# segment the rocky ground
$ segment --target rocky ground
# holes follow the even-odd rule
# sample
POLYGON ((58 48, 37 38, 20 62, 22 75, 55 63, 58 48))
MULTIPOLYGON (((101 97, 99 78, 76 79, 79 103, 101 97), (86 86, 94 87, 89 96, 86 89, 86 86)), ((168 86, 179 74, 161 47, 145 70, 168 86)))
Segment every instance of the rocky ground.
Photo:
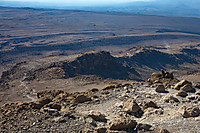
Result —
POLYGON ((150 79, 146 82, 136 82, 119 84, 119 83, 113 81, 103 88, 95 88, 82 92, 70 93, 59 90, 42 90, 37 92, 37 99, 35 99, 31 102, 14 102, 2 105, 0 109, 0 122, 1 124, 0 131, 3 132, 73 132, 87 133, 91 132, 106 133, 104 132, 113 133, 117 133, 136 132, 140 133, 144 132, 157 133, 157 132, 164 133, 172 132, 170 133, 196 133, 200 132, 200 111, 199 107, 200 103, 200 88, 199 84, 193 84, 190 82, 185 80, 179 81, 169 72, 162 71, 161 73, 153 73, 150 79))

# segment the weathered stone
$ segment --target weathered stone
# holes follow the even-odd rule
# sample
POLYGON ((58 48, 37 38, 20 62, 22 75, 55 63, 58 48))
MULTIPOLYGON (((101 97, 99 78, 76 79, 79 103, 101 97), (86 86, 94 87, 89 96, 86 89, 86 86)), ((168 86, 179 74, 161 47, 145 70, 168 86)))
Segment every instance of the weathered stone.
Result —
POLYGON ((144 107, 142 108, 145 109, 146 109, 150 107, 157 108, 158 107, 157 104, 156 104, 152 101, 145 103, 144 107))
POLYGON ((200 109, 197 107, 192 107, 194 106, 188 107, 184 106, 180 108, 178 109, 180 110, 178 110, 181 115, 186 118, 191 117, 195 117, 199 116, 200 112, 200 109))
POLYGON ((164 85, 158 85, 155 90, 157 92, 165 92, 165 89, 164 85))
POLYGON ((85 95, 81 94, 79 95, 74 99, 70 102, 73 104, 83 103, 87 101, 91 101, 91 98, 85 95))
POLYGON ((176 90, 180 90, 181 86, 182 88, 183 86, 188 84, 188 85, 192 86, 192 83, 186 80, 183 80, 179 82, 175 85, 174 89, 175 87, 176 90))
POLYGON ((177 96, 185 97, 188 96, 187 92, 186 92, 182 90, 180 90, 179 92, 178 90, 177 96))
POLYGON ((130 129, 134 129, 136 127, 137 123, 134 119, 129 118, 125 118, 121 117, 122 118, 117 118, 112 121, 110 125, 110 129, 113 130, 119 130, 130 129))
POLYGON ((106 116, 105 115, 100 113, 100 112, 91 111, 88 115, 90 117, 94 119, 95 120, 105 120, 106 118, 106 116))
POLYGON ((158 132, 161 133, 171 133, 166 129, 162 129, 158 132))
POLYGON ((187 84, 183 86, 179 89, 186 92, 189 92, 193 91, 192 85, 187 84))
POLYGON ((175 102, 179 102, 179 100, 177 98, 170 94, 169 94, 165 96, 164 99, 165 102, 171 102, 169 101, 175 102))
POLYGON ((134 113, 140 111, 138 110, 142 110, 141 109, 137 103, 136 104, 135 100, 131 99, 129 99, 124 103, 123 107, 124 111, 128 113, 134 113))

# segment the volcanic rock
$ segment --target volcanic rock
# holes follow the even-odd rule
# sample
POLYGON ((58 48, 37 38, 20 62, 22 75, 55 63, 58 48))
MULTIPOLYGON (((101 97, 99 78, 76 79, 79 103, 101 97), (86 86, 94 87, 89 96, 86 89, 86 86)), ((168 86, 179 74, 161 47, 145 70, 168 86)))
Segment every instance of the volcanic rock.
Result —
POLYGON ((134 113, 139 111, 140 110, 141 110, 140 106, 138 105, 134 99, 129 99, 124 103, 123 107, 124 111, 128 113, 134 113))
POLYGON ((170 94, 169 94, 164 97, 164 101, 168 103, 171 101, 175 102, 179 102, 179 100, 177 98, 170 94))
POLYGON ((189 85, 192 86, 192 83, 186 80, 183 80, 179 82, 175 85, 174 89, 175 88, 177 90, 181 90, 179 89, 185 85, 189 85))
POLYGON ((165 92, 165 88, 164 85, 158 85, 155 90, 157 92, 161 92, 159 93, 164 92, 165 92))
POLYGON ((102 127, 98 127, 94 129, 99 133, 106 133, 107 129, 108 128, 102 127))
POLYGON ((70 102, 73 104, 83 103, 87 101, 91 101, 91 98, 85 95, 81 94, 79 95, 74 99, 70 102))
POLYGON ((192 85, 188 84, 186 84, 179 89, 182 90, 186 92, 189 92, 193 91, 192 85))
POLYGON ((106 116, 105 115, 100 113, 101 112, 92 111, 90 112, 89 112, 88 116, 94 119, 95 120, 99 121, 107 119, 106 118, 106 116))
POLYGON ((186 92, 182 90, 180 90, 179 92, 178 90, 177 96, 185 97, 188 96, 187 92, 186 92))
POLYGON ((157 104, 152 101, 146 103, 145 104, 143 108, 144 109, 146 109, 150 107, 157 108, 158 107, 157 104))
POLYGON ((139 123, 136 128, 136 130, 140 130, 149 131, 152 126, 148 124, 145 124, 139 123))
POLYGON ((180 108, 178 109, 180 110, 178 110, 181 115, 185 118, 191 117, 195 117, 199 116, 200 112, 200 109, 197 107, 192 107, 194 106, 188 107, 184 106, 180 108))
POLYGON ((43 107, 45 105, 51 102, 51 99, 47 97, 41 97, 40 99, 34 102, 33 103, 33 108, 35 109, 39 109, 43 107))
POLYGON ((134 129, 136 127, 137 123, 134 119, 130 118, 126 118, 120 117, 122 118, 117 118, 112 121, 110 125, 110 129, 113 130, 119 130, 130 129, 134 129))

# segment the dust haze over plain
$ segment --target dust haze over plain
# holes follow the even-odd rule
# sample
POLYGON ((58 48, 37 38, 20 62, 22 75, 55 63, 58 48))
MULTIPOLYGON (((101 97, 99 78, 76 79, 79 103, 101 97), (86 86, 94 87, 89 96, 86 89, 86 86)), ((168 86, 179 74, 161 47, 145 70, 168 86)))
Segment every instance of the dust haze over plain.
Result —
POLYGON ((198 0, 145 0, 94 0, 56 0, 58 1, 52 0, 1 0, 0 2, 0 6, 19 7, 43 8, 58 9, 80 10, 93 11, 109 11, 122 12, 126 12, 140 14, 157 15, 174 16, 191 17, 195 17, 199 18, 200 16, 200 1, 198 0))

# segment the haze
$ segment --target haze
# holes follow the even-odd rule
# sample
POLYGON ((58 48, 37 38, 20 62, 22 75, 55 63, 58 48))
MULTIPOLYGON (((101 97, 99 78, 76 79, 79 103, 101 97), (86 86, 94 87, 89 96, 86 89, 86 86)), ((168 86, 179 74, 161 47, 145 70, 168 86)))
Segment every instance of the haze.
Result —
POLYGON ((121 12, 127 12, 140 14, 155 15, 173 16, 192 17, 200 17, 200 1, 198 0, 145 0, 55 0, 4 0, 0 0, 0 6, 15 7, 23 7, 40 8, 61 9, 65 9, 95 11, 109 11, 114 12, 112 11, 121 12))

